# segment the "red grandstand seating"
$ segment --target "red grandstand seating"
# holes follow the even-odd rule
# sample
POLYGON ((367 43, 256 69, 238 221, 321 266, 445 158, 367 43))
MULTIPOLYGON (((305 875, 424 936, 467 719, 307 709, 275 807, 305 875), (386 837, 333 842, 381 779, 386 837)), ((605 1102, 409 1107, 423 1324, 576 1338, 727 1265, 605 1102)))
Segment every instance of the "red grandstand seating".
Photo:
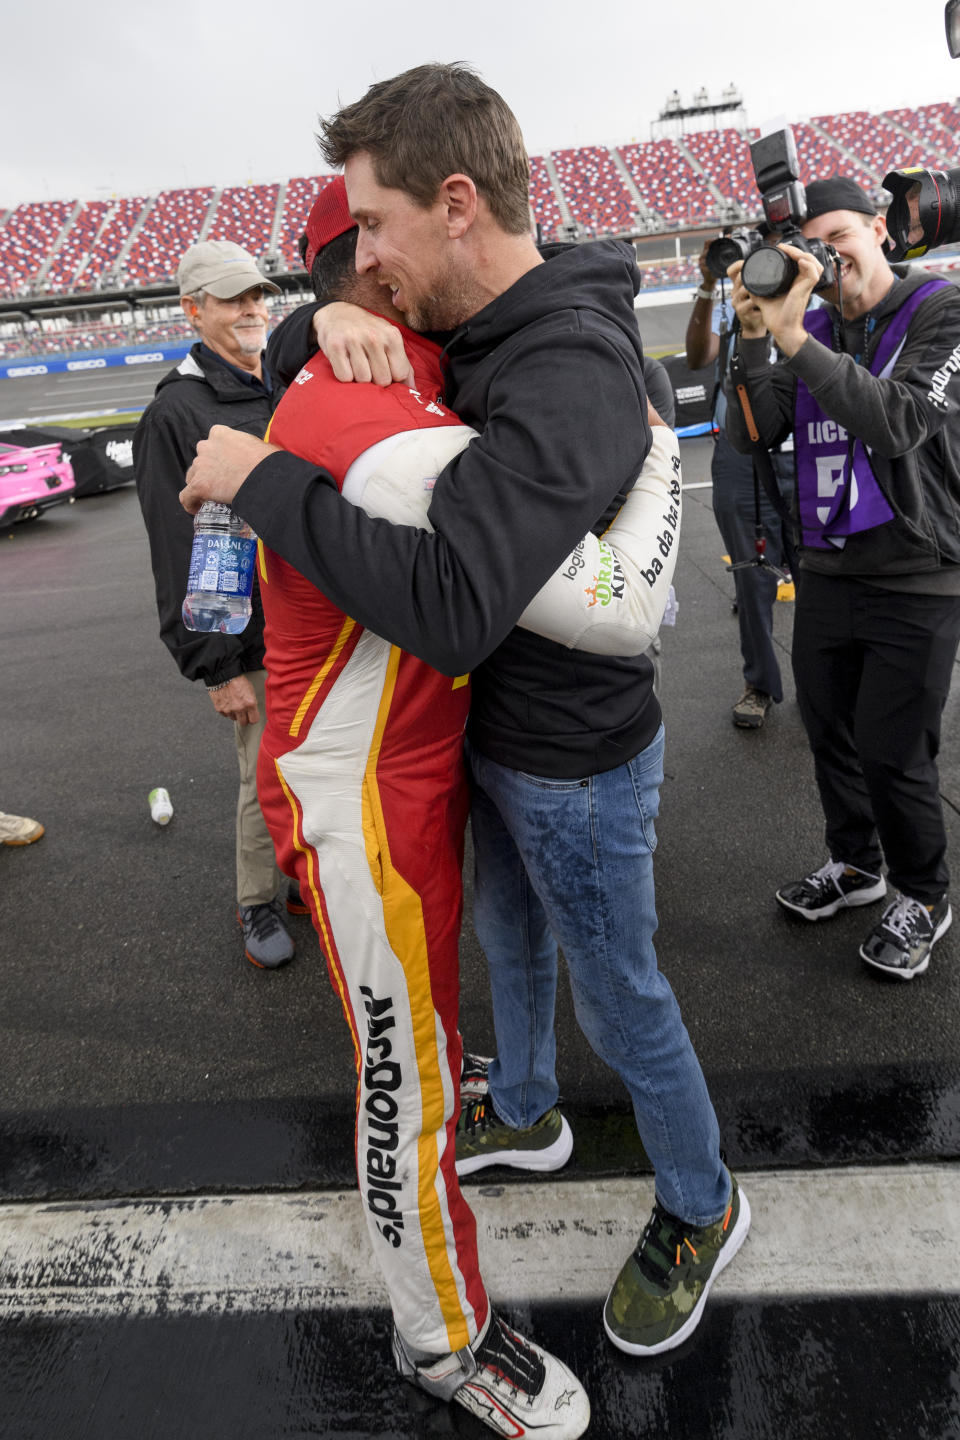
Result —
POLYGON ((530 157, 530 202, 534 221, 540 224, 544 241, 556 238, 563 222, 559 203, 543 157, 530 157))
POLYGON ((46 288, 52 291, 62 290, 68 292, 72 290, 77 271, 88 253, 110 207, 110 202, 97 200, 85 203, 80 213, 68 231, 53 259, 45 277, 46 288))
POLYGON ((298 240, 305 227, 307 217, 316 197, 334 177, 329 174, 316 177, 296 177, 287 182, 277 249, 283 263, 288 270, 302 270, 298 247, 298 240))
POLYGON ((927 146, 932 160, 925 163, 933 163, 937 169, 945 165, 952 166, 957 153, 957 141, 960 128, 960 114, 955 106, 947 102, 913 108, 903 108, 884 112, 885 117, 898 123, 927 146))
POLYGON ((862 169, 851 171, 849 158, 845 156, 842 165, 843 173, 852 174, 864 188, 876 188, 884 172, 891 168, 926 162, 924 145, 911 143, 887 121, 863 111, 814 117, 814 123, 819 125, 836 141, 859 158, 862 169))
POLYGON ((606 147, 592 146, 551 152, 563 193, 573 219, 592 235, 634 229, 637 208, 606 147))
POLYGON ((279 184, 261 184, 223 189, 207 238, 233 240, 257 257, 269 249, 276 213, 279 190, 279 184))
POLYGON ((674 287, 700 281, 700 273, 698 263, 689 257, 683 257, 678 260, 654 264, 640 263, 642 289, 652 289, 674 287))
POLYGON ((672 139, 622 146, 620 153, 645 203, 668 224, 698 223, 716 216, 718 202, 672 139))
POLYGON ((192 188, 161 192, 122 265, 125 283, 152 284, 173 280, 181 254, 198 240, 214 193, 213 187, 192 188))
MULTIPOLYGON (((800 122, 792 126, 797 146, 801 182, 805 185, 818 178, 823 178, 840 173, 851 174, 851 162, 837 146, 809 124, 800 122)), ((863 171, 858 171, 854 178, 864 177, 860 181, 869 185, 875 184, 863 171)))
MULTIPOLYGON (((717 201, 709 186, 753 215, 760 211, 747 143, 757 135, 728 128, 621 147, 617 153, 598 145, 552 152, 563 195, 556 193, 544 156, 531 157, 530 209, 546 240, 556 237, 563 222, 562 202, 587 235, 634 230, 636 202, 620 168, 621 161, 644 204, 667 225, 702 224, 717 219, 717 201)), ((140 196, 85 202, 67 229, 75 202, 40 202, 18 206, 0 226, 0 292, 14 296, 35 287, 42 271, 44 288, 67 294, 98 288, 105 276, 114 278, 122 249, 141 217, 147 216, 122 266, 121 283, 146 284, 172 281, 182 251, 198 239, 208 218, 214 190, 210 186, 170 190, 151 200, 140 196)), ((957 159, 960 111, 954 103, 941 102, 912 108, 904 107, 873 115, 863 110, 819 117, 815 122, 794 124, 802 181, 839 172, 850 174, 873 191, 886 169, 913 164, 947 167, 957 159)), ((274 183, 224 189, 208 229, 210 238, 233 238, 257 255, 269 250, 281 188, 274 183)), ((301 268, 296 243, 314 197, 331 177, 295 177, 286 183, 277 247, 282 268, 295 272, 301 268)), ((687 267, 668 262, 645 270, 647 282, 675 283, 687 267)), ((58 334, 30 333, 2 346, 59 344, 58 334)), ((87 329, 89 343, 103 343, 103 334, 87 329)))
POLYGON ((133 228, 148 202, 148 198, 143 196, 124 197, 117 201, 91 253, 87 265, 79 278, 81 288, 94 288, 103 276, 115 271, 117 259, 133 228))
POLYGON ((0 292, 13 296, 32 283, 54 246, 75 205, 73 201, 46 201, 22 204, 11 213, 0 231, 0 292))
POLYGON ((759 196, 756 188, 749 152, 749 143, 757 137, 757 130, 748 131, 746 137, 736 130, 728 128, 723 130, 703 131, 684 135, 683 142, 708 177, 725 197, 751 211, 759 210, 759 196))

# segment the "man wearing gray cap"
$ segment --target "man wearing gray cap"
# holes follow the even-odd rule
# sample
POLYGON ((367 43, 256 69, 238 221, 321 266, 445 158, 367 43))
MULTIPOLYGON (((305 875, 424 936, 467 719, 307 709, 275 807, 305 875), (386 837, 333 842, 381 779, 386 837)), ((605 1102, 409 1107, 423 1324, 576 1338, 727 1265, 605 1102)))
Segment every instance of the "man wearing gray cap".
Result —
POLYGON ((194 528, 177 500, 196 447, 214 424, 226 424, 262 438, 272 411, 270 376, 262 365, 268 318, 266 292, 279 293, 278 287, 261 276, 253 256, 231 241, 207 241, 191 246, 182 257, 177 272, 182 308, 199 337, 183 361, 162 378, 133 439, 136 484, 149 538, 160 622, 160 635, 187 679, 204 681, 215 711, 233 722, 241 777, 236 820, 237 909, 247 958, 260 968, 277 968, 292 959, 293 945, 281 918, 280 874, 256 793, 256 761, 265 718, 263 612, 255 582, 252 617, 242 634, 200 633, 185 629, 180 616, 187 580, 194 528))

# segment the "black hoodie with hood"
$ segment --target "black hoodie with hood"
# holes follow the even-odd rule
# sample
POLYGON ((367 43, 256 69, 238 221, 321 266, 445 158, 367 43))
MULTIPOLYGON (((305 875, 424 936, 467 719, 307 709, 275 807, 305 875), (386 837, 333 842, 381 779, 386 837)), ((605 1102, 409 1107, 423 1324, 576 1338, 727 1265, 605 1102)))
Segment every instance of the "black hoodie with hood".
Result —
POLYGON ((451 676, 474 671, 469 735, 481 752, 510 767, 553 778, 579 778, 624 764, 651 741, 661 721, 646 657, 623 659, 577 652, 514 627, 516 618, 587 531, 604 529, 631 488, 650 447, 640 339, 633 308, 637 272, 632 246, 609 241, 545 250, 546 263, 535 267, 453 333, 444 353, 447 403, 481 434, 438 478, 429 512, 434 533, 370 517, 342 498, 328 473, 288 453, 270 455, 256 467, 235 497, 234 506, 265 542, 361 624, 451 676))

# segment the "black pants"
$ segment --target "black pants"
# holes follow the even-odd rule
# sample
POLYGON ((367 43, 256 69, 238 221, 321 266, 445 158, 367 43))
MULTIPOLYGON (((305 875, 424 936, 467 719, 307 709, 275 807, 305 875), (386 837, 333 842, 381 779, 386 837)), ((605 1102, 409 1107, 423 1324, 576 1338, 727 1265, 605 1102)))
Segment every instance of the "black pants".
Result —
MULTIPOLYGON (((773 639, 773 608, 779 583, 773 572, 750 564, 734 571, 744 681, 769 695, 778 703, 782 700, 782 682, 773 639)), ((717 438, 712 463, 713 509, 721 537, 733 563, 751 561, 755 556, 756 507, 752 458, 735 451, 722 430, 717 438)), ((778 568, 789 559, 783 537, 781 520, 762 487, 760 491, 760 517, 767 536, 766 558, 778 568)), ((792 456, 775 456, 775 468, 780 489, 788 503, 793 487, 792 456)))
POLYGON ((947 889, 946 841, 937 770, 941 717, 951 681, 960 633, 960 596, 936 596, 886 591, 854 579, 836 579, 805 570, 797 594, 793 647, 793 665, 798 699, 811 748, 826 825, 826 840, 832 859, 878 874, 885 856, 891 884, 911 898, 930 905, 947 889))

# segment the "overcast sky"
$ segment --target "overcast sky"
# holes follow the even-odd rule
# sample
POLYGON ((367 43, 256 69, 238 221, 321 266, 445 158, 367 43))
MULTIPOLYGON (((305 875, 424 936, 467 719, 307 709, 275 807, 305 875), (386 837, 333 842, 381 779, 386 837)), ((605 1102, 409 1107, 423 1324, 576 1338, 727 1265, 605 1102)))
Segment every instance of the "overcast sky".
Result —
POLYGON ((839 6, 697 0, 487 0, 404 6, 369 0, 358 3, 168 0, 147 5, 141 0, 25 0, 5 7, 3 83, 0 87, 0 209, 27 200, 138 194, 181 185, 242 184, 322 171, 313 139, 317 117, 359 97, 371 82, 425 61, 469 60, 504 95, 520 119, 529 151, 650 139, 651 125, 674 87, 686 98, 703 85, 713 94, 732 82, 743 92, 749 123, 767 129, 822 113, 950 101, 960 92, 960 62, 948 59, 940 0, 850 0, 839 6))

